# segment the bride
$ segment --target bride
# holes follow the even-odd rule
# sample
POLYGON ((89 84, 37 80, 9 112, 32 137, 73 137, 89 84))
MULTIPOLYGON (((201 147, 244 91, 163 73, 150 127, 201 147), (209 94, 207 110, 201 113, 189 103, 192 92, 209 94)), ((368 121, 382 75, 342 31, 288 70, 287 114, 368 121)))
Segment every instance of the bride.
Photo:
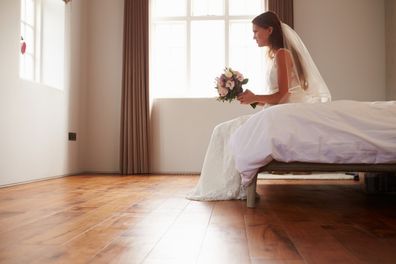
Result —
MULTIPOLYGON (((267 48, 271 66, 267 76, 267 84, 271 94, 259 95, 247 90, 236 98, 243 104, 257 103, 265 107, 261 110, 266 112, 266 108, 276 104, 302 102, 310 103, 330 101, 330 94, 328 89, 305 46, 295 31, 285 24, 281 22, 276 14, 268 11, 252 19, 254 37, 258 46, 267 48)), ((251 116, 244 116, 219 124, 214 128, 205 157, 199 181, 195 189, 186 198, 193 200, 217 200, 246 199, 245 187, 242 187, 240 173, 236 170, 234 160, 229 145, 229 140, 234 131, 244 124, 251 116)))

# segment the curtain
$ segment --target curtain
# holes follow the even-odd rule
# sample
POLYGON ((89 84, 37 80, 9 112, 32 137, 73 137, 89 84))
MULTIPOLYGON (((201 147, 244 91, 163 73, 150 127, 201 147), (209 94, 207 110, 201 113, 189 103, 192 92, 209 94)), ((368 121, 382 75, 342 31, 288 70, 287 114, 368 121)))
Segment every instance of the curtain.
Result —
POLYGON ((287 24, 294 29, 293 3, 293 0, 267 0, 267 10, 277 13, 282 22, 286 23, 287 24))
POLYGON ((121 117, 120 154, 120 170, 121 174, 142 174, 149 173, 149 70, 149 5, 148 0, 124 0, 124 22, 123 45, 123 59, 121 117))

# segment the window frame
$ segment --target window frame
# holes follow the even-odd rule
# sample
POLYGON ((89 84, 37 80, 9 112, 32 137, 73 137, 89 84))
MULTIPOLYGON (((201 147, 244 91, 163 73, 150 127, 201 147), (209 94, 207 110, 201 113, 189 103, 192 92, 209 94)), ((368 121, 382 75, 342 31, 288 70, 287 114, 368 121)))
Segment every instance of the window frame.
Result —
MULTIPOLYGON (((33 3, 33 26, 27 20, 27 7, 26 2, 29 1, 30 0, 21 0, 21 4, 20 27, 20 35, 22 39, 22 29, 27 27, 31 29, 33 33, 33 37, 32 42, 33 46, 32 53, 30 53, 26 50, 26 54, 20 54, 21 61, 24 61, 24 65, 19 65, 20 69, 20 78, 30 81, 39 82, 40 80, 40 59, 41 29, 41 12, 42 4, 41 0, 31 0, 33 3), (29 56, 32 58, 33 66, 32 74, 32 78, 28 77, 28 75, 22 73, 22 67, 24 68, 24 72, 26 71, 25 60, 24 56, 29 56), (25 17, 23 17, 22 8, 25 7, 25 12, 24 10, 25 17), (25 2, 23 6, 22 1, 25 2)), ((26 38, 26 34, 24 37, 26 38)))
MULTIPOLYGON (((25 31, 24 27, 28 27, 33 31, 32 42, 33 47, 32 52, 23 54, 19 50, 19 78, 23 80, 33 82, 53 88, 60 90, 64 90, 65 82, 64 78, 65 76, 66 58, 64 57, 65 53, 65 45, 62 51, 63 56, 61 64, 56 63, 55 65, 49 64, 53 68, 59 68, 60 66, 63 72, 61 81, 57 84, 51 84, 45 80, 45 74, 49 74, 46 69, 50 67, 44 62, 45 56, 48 56, 44 49, 46 45, 44 38, 47 36, 45 27, 47 26, 45 21, 49 24, 46 13, 47 4, 54 3, 60 0, 20 0, 21 7, 20 10, 20 17, 19 22, 20 36, 26 38, 21 34, 25 31), (28 22, 27 1, 33 1, 33 26, 28 22), (26 74, 26 57, 23 56, 28 56, 32 57, 33 65, 32 73, 26 74), (24 7, 26 10, 22 11, 24 7)), ((62 23, 66 26, 66 9, 64 8, 62 12, 64 12, 63 19, 65 19, 62 23)), ((66 35, 66 29, 64 26, 62 34, 66 35)), ((52 37, 50 33, 47 35, 52 37)), ((65 37, 62 41, 66 41, 65 37)))
MULTIPOLYGON (((192 45, 191 40, 191 33, 192 31, 191 26, 193 21, 224 21, 224 66, 229 65, 230 55, 230 38, 229 40, 231 22, 238 21, 250 21, 257 15, 230 15, 229 0, 224 0, 224 15, 215 15, 197 16, 192 14, 192 2, 195 0, 186 0, 186 15, 182 16, 174 16, 154 17, 153 12, 153 0, 151 0, 150 3, 149 25, 150 37, 149 49, 150 65, 154 64, 152 62, 153 45, 152 40, 153 36, 152 33, 156 23, 173 22, 185 22, 186 26, 186 82, 186 91, 180 93, 176 98, 204 98, 191 95, 192 89, 191 70, 192 66, 191 49, 192 45), (187 94, 187 96, 180 96, 180 94, 187 94)), ((265 12, 266 6, 266 0, 261 0, 261 9, 257 13, 265 12)), ((158 98, 169 98, 167 97, 159 96, 158 98)), ((150 72, 152 71, 150 66, 150 72)))

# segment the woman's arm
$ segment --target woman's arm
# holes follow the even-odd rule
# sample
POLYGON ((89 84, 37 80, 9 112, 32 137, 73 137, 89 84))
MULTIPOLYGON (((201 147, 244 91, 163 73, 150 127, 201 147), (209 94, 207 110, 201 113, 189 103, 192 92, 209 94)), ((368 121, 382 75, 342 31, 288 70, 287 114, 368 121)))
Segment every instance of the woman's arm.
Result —
POLYGON ((257 95, 249 90, 247 90, 240 95, 237 99, 243 104, 250 104, 254 103, 263 104, 267 103, 270 104, 277 104, 283 101, 288 95, 289 84, 288 77, 289 76, 288 71, 291 67, 292 63, 290 55, 286 49, 282 49, 277 52, 277 54, 275 58, 277 65, 278 85, 279 89, 276 93, 269 95, 257 95))

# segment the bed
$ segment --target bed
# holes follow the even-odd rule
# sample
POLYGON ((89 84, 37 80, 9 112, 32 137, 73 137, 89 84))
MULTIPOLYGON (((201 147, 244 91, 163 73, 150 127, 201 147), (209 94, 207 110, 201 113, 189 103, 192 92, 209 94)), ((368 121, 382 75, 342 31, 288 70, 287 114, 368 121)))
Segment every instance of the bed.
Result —
POLYGON ((319 163, 290 162, 289 163, 276 161, 274 160, 266 165, 258 169, 257 173, 247 187, 247 207, 251 208, 255 208, 256 197, 256 193, 257 179, 258 173, 263 172, 274 172, 272 171, 281 172, 305 172, 309 171, 314 172, 362 172, 387 173, 396 173, 396 163, 374 164, 341 164, 319 163))
POLYGON ((242 183, 248 190, 248 196, 247 203, 248 207, 254 207, 254 200, 258 172, 266 171, 322 171, 331 172, 336 171, 349 172, 396 172, 396 101, 370 102, 362 102, 345 100, 328 103, 306 104, 301 103, 278 105, 265 109, 253 115, 239 128, 232 135, 230 139, 230 147, 233 154, 237 170, 241 173, 242 183))

